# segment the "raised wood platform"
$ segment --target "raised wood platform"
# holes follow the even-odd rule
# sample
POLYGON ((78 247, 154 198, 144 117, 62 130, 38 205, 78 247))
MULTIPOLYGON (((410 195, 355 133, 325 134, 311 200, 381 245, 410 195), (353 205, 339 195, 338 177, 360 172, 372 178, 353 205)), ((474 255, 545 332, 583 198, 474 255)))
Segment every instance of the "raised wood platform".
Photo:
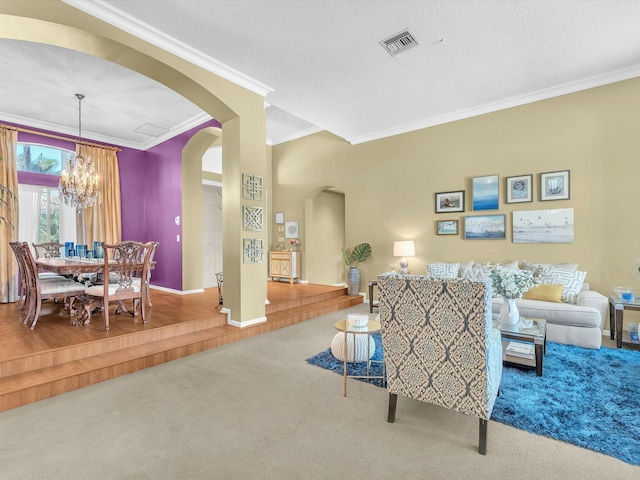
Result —
POLYGON ((227 325, 227 316, 214 307, 217 303, 217 289, 209 289, 204 293, 181 296, 152 289, 153 308, 148 309, 148 323, 144 325, 139 317, 133 318, 128 315, 110 315, 110 331, 105 333, 102 313, 92 316, 91 325, 77 327, 71 326, 69 314, 58 304, 45 301, 37 327, 33 330, 22 324, 14 304, 0 304, 0 412, 13 408, 205 350, 280 328, 361 303, 364 297, 346 296, 346 288, 307 284, 288 284, 268 281, 268 297, 271 303, 266 306, 267 321, 250 327, 240 328, 227 325))

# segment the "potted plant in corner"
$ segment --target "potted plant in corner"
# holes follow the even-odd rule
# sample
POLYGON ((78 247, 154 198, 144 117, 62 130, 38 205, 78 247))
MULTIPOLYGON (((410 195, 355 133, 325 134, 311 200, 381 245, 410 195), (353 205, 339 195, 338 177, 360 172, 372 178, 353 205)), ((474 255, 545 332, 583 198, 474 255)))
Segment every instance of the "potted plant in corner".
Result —
POLYGON ((348 294, 353 296, 358 295, 360 282, 360 273, 357 267, 359 263, 365 261, 371 254, 371 246, 367 243, 362 243, 353 248, 350 256, 344 249, 342 252, 344 261, 349 269, 348 272, 348 294), (352 265, 354 261, 356 265, 352 265))

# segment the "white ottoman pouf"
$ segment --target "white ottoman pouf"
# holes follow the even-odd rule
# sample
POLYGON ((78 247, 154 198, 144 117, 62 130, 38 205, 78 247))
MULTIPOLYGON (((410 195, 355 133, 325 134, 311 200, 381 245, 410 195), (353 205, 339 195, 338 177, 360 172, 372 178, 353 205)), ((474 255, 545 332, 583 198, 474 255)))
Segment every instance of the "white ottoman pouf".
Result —
MULTIPOLYGON (((374 355, 376 346, 374 338, 366 334, 355 334, 347 333, 347 362, 364 362, 371 358, 374 355), (367 357, 367 343, 369 340, 369 353, 367 357), (354 358, 354 336, 355 338, 355 361, 354 358)), ((333 338, 331 344, 331 351, 334 357, 340 361, 344 361, 344 344, 345 334, 342 332, 337 332, 333 338)))

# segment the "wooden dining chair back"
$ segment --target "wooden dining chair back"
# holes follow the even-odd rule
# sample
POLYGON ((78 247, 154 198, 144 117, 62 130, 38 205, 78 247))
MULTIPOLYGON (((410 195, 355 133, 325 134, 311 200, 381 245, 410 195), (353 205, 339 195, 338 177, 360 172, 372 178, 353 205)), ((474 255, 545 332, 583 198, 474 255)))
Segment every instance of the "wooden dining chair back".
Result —
POLYGON ((26 294, 27 296, 26 280, 24 270, 23 263, 19 249, 20 242, 14 241, 16 242, 9 242, 11 248, 13 252, 17 262, 19 271, 19 281, 18 300, 16 303, 15 309, 20 311, 21 315, 23 314, 26 306, 26 294))
POLYGON ((127 241, 116 244, 101 243, 104 251, 102 278, 111 280, 100 285, 91 286, 85 289, 85 299, 83 313, 84 323, 88 323, 93 309, 99 305, 103 306, 105 326, 105 331, 109 331, 109 304, 118 304, 117 311, 128 311, 124 304, 124 300, 133 300, 132 316, 137 316, 137 307, 139 303, 143 323, 146 323, 146 295, 148 279, 148 273, 150 258, 153 251, 153 242, 145 243, 127 241), (140 285, 134 281, 137 272, 142 272, 140 285))
POLYGON ((77 282, 64 278, 55 278, 44 280, 40 279, 37 265, 30 248, 27 242, 18 243, 17 250, 21 258, 25 278, 26 296, 26 309, 22 319, 24 324, 30 323, 30 328, 34 329, 38 321, 42 302, 48 299, 64 299, 64 306, 71 314, 75 314, 75 300, 84 293, 84 286, 77 282))
MULTIPOLYGON (((142 281, 143 275, 147 279, 146 284, 145 290, 146 302, 148 307, 152 307, 149 288, 151 278, 151 274, 153 267, 154 256, 157 249, 159 245, 159 242, 150 242, 152 245, 152 249, 150 253, 149 260, 147 264, 147 268, 146 272, 139 272, 139 276, 134 277, 134 284, 142 285, 142 281)), ((141 250, 142 259, 144 262, 144 256, 147 252, 141 250)))
POLYGON ((32 243, 35 253, 35 258, 37 259, 41 257, 46 258, 57 258, 61 256, 61 250, 65 245, 57 242, 47 242, 39 244, 32 243))

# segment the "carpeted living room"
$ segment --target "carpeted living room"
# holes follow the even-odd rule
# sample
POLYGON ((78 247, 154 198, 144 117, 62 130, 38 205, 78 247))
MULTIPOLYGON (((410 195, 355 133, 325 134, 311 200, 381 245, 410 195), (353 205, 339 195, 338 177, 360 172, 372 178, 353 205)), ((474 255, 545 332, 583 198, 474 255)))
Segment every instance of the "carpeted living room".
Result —
MULTIPOLYGON (((624 369, 625 375, 615 376, 629 388, 637 388, 638 361, 622 367, 623 356, 608 346, 589 352, 590 364, 565 361, 561 345, 549 345, 544 376, 537 378, 534 371, 505 372, 500 397, 502 418, 489 421, 487 456, 477 454, 478 419, 426 403, 399 398, 396 423, 387 423, 387 391, 373 384, 349 379, 348 396, 343 398, 342 376, 305 361, 328 348, 335 333, 334 323, 351 313, 368 313, 368 305, 364 304, 45 400, 2 413, 0 417, 0 459, 3 479, 165 478, 170 479, 223 478, 308 478, 319 479, 458 478, 491 479, 499 478, 628 479, 639 476, 637 444, 638 418, 619 418, 618 405, 605 405, 608 385, 602 384, 591 367, 597 362, 624 369), (630 453, 626 461, 599 452, 597 444, 576 446, 568 439, 556 440, 547 431, 529 432, 543 423, 549 407, 544 398, 558 381, 553 372, 562 367, 563 381, 577 386, 579 378, 566 378, 573 371, 595 379, 587 392, 577 393, 580 408, 574 408, 567 399, 567 409, 550 423, 571 437, 571 421, 584 422, 578 416, 587 411, 588 419, 579 426, 598 436, 597 429, 602 426, 612 448, 630 453), (511 414, 520 409, 536 410, 525 403, 539 403, 538 414, 527 427, 511 414), (617 431, 623 422, 634 422, 634 430, 621 434, 617 431), (531 380, 539 386, 533 391, 531 380)), ((637 411, 637 393, 626 393, 637 411)))
MULTIPOLYGON (((71 74, 66 82, 37 70, 38 85, 92 88, 86 119, 98 118, 104 141, 120 146, 124 117, 161 130, 188 147, 166 149, 142 132, 120 161, 129 189, 123 189, 124 238, 158 233, 160 260, 151 281, 154 300, 147 326, 126 316, 113 318, 109 333, 98 323, 70 326, 63 304, 33 331, 19 321, 0 331, 3 353, 48 345, 41 370, 31 372, 33 357, 18 355, 0 365, 1 383, 18 390, 11 368, 27 370, 30 378, 51 375, 49 356, 59 362, 58 340, 70 342, 84 382, 64 372, 37 390, 20 390, 23 402, 0 410, 0 480, 149 479, 606 479, 640 479, 640 295, 639 223, 632 216, 638 201, 640 106, 640 0, 536 0, 504 1, 326 0, 156 0, 1 0, 0 5, 0 55, 15 87, 21 71, 5 62, 54 64, 71 74), (474 345, 483 361, 452 348, 438 352, 470 371, 479 366, 487 371, 479 389, 490 414, 485 418, 396 394, 381 363, 400 343, 386 329, 397 313, 384 306, 383 276, 483 288, 483 329, 448 335, 474 345), (156 335, 170 353, 149 352, 145 343, 130 346, 143 356, 99 367, 114 374, 107 379, 89 368, 91 347, 76 340, 85 333, 112 356, 118 327, 138 338, 156 335), (330 309, 319 305, 314 316, 299 308, 298 291, 318 288, 350 291, 330 309), (210 205, 220 222, 215 253, 206 250, 202 199, 207 187, 220 198, 210 205), (511 296, 496 290, 489 278, 499 267, 523 273, 531 283, 511 296), (157 90, 158 97, 186 102, 197 113, 186 115, 169 100, 152 102, 168 116, 154 118, 136 100, 157 90), (503 362, 503 349, 524 338, 529 348, 522 362, 503 362), (350 332, 357 335, 371 362, 347 362, 350 332), (207 261, 219 275, 214 302, 206 297, 202 271, 207 261), (280 311, 273 286, 291 293, 295 321, 280 311), (219 171, 207 171, 194 143, 219 154, 219 171), (345 332, 349 315, 365 317, 380 329, 345 332), (119 82, 104 73, 111 63, 145 82, 119 82), (194 338, 189 344, 164 337, 164 327, 194 338), (205 137, 214 122, 225 135, 213 142, 205 137), (501 346, 499 362, 489 358, 489 340, 501 346), (89 56, 106 70, 90 69, 78 59, 89 56), (365 259, 352 254, 365 244, 369 249, 365 259), (487 372, 500 366, 499 383, 487 372), (39 51, 34 58, 20 58, 24 51, 39 51), (219 337, 201 330, 223 330, 219 337)), ((22 90, 5 89, 2 98, 24 108, 22 116, 0 106, 1 121, 66 135, 54 121, 60 111, 45 106, 45 86, 22 90)), ((446 333, 471 326, 467 302, 459 302, 440 319, 446 333)), ((411 336, 409 353, 431 358, 433 344, 411 336)), ((446 403, 454 375, 440 375, 446 403)), ((416 323, 415 310, 407 308, 405 324, 416 323)), ((0 310, 19 315, 9 300, 0 310)), ((424 380, 416 366, 411 381, 424 380)))

